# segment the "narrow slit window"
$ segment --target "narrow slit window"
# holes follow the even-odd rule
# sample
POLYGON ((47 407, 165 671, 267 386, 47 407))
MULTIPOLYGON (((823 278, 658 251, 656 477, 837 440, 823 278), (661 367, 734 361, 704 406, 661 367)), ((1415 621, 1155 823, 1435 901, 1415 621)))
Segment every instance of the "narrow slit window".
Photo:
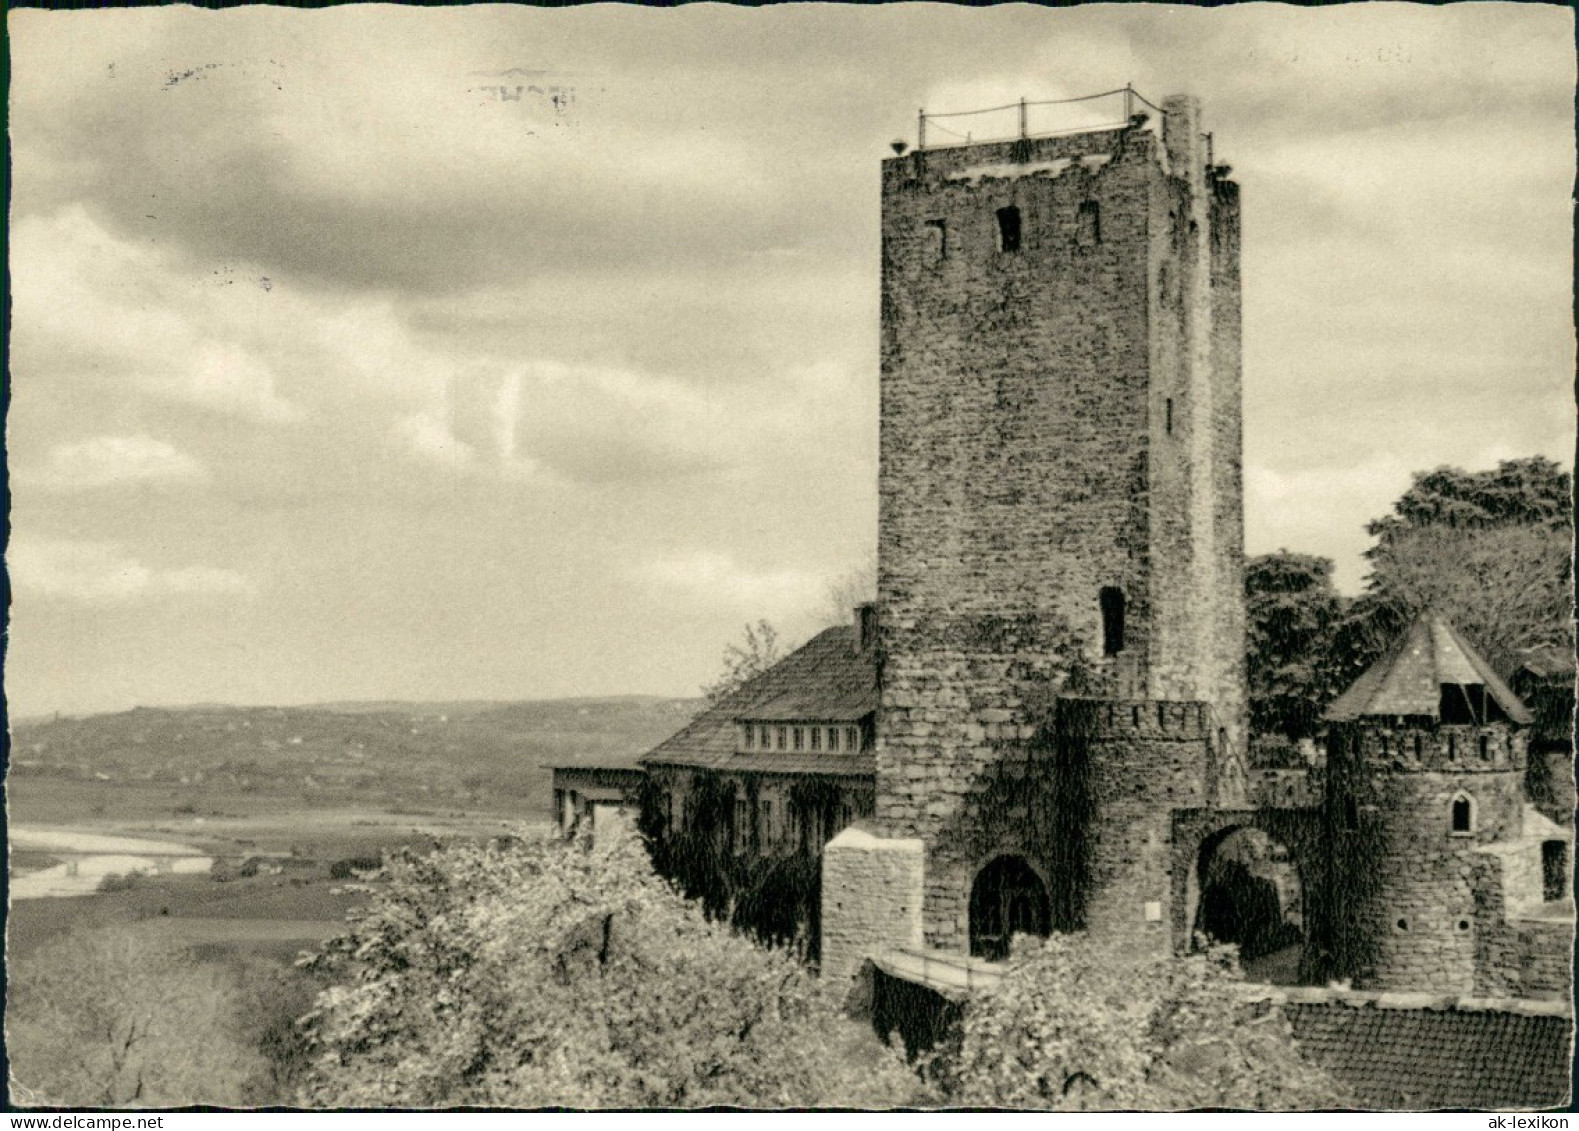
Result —
POLYGON ((1000 252, 1019 252, 1021 245, 1021 219, 1019 210, 1015 205, 997 209, 996 215, 998 225, 999 247, 1000 252))
POLYGON ((1451 823, 1452 832, 1456 834, 1467 834, 1473 832, 1473 801, 1466 795, 1460 795, 1452 800, 1451 823))
POLYGON ((1116 656, 1123 650, 1125 643, 1125 599, 1121 589, 1114 587, 1105 587, 1100 591, 1099 600, 1102 622, 1104 656, 1116 656))
POLYGON ((1082 247, 1091 247, 1101 243, 1100 224, 1100 209, 1097 201, 1084 201, 1079 205, 1077 215, 1077 244, 1082 247))
POLYGON ((949 252, 946 221, 939 219, 925 220, 925 229, 932 261, 937 262, 947 259, 949 252))
POLYGON ((1566 841, 1550 840, 1542 842, 1543 901, 1550 902, 1561 900, 1567 895, 1567 863, 1568 851, 1566 841))
POLYGON ((1165 426, 1166 434, 1172 435, 1174 430, 1174 403, 1172 397, 1166 399, 1165 404, 1165 426))

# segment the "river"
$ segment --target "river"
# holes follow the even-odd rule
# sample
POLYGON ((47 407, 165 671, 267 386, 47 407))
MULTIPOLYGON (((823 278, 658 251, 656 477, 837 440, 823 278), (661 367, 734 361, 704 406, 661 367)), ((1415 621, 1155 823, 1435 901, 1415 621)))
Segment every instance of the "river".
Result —
POLYGON ((160 871, 179 874, 201 874, 210 871, 214 858, 188 845, 87 832, 62 827, 12 825, 7 829, 10 850, 25 850, 66 858, 59 864, 10 878, 9 892, 12 899, 89 895, 97 890, 105 875, 160 871))

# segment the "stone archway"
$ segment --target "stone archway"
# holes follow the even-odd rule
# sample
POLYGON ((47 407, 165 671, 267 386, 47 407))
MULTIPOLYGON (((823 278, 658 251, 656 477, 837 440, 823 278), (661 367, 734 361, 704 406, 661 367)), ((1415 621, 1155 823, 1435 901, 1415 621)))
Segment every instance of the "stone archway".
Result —
POLYGON ((1219 830, 1202 841, 1195 863, 1196 899, 1191 910, 1194 938, 1238 946, 1242 965, 1251 981, 1291 984, 1298 983, 1305 935, 1304 886, 1300 871, 1288 848, 1259 828, 1248 825, 1236 825, 1219 830))
POLYGON ((981 869, 972 885, 969 901, 969 924, 970 954, 996 961, 1007 958, 1013 934, 1047 935, 1050 930, 1050 909, 1046 888, 1040 877, 1022 856, 998 856, 981 869))

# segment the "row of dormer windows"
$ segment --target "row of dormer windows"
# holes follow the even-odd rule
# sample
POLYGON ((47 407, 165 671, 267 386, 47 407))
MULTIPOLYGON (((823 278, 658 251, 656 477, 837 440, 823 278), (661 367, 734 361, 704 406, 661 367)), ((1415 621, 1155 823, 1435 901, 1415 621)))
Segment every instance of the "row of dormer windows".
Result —
POLYGON ((831 725, 744 723, 741 727, 741 744, 743 749, 769 751, 860 752, 863 747, 860 727, 852 725, 831 725))

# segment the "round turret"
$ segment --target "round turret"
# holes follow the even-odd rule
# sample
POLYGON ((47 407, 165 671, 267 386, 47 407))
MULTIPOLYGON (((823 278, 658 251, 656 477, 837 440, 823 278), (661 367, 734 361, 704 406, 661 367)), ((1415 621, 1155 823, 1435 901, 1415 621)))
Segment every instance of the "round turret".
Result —
POLYGON ((1326 825, 1333 851, 1331 904, 1336 914, 1333 956, 1339 973, 1352 977, 1357 988, 1466 994, 1474 993, 1480 930, 1475 893, 1477 878, 1486 867, 1485 846, 1518 839, 1522 830, 1526 711, 1482 658, 1440 617, 1427 613, 1328 710, 1326 825))

